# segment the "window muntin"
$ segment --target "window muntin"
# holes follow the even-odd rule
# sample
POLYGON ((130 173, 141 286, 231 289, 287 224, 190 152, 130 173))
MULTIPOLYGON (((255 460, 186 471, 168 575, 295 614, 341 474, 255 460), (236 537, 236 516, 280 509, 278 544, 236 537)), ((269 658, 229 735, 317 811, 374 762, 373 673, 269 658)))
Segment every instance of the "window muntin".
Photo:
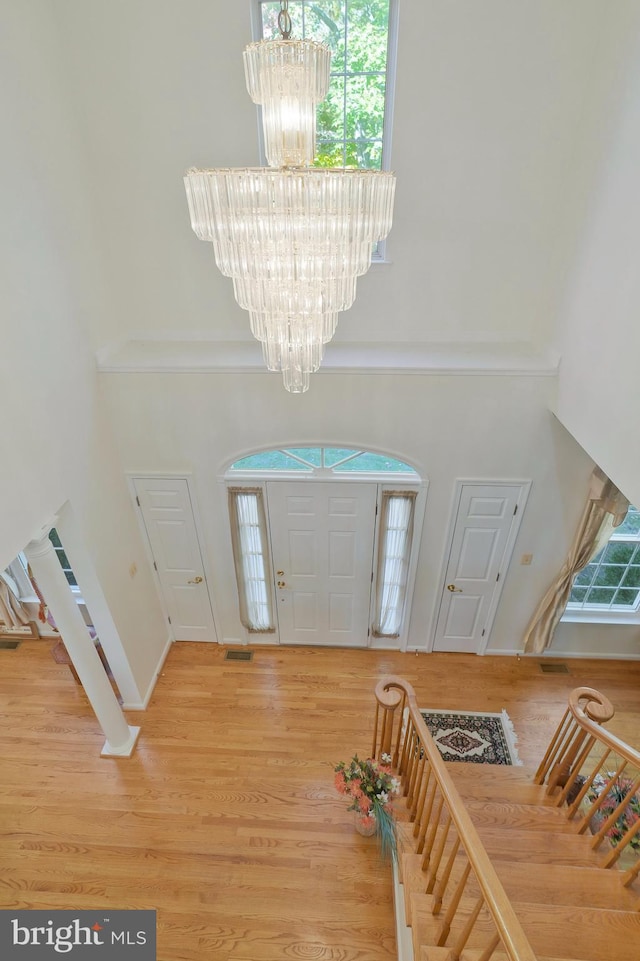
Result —
POLYGON ((365 450, 323 447, 299 447, 264 451, 237 460, 229 467, 230 472, 251 471, 294 471, 343 472, 355 473, 360 472, 405 474, 417 478, 417 473, 414 468, 396 458, 365 450))
MULTIPOLYGON (((388 169, 388 151, 385 147, 385 116, 389 110, 390 92, 388 47, 391 0, 289 0, 289 12, 292 22, 292 36, 299 39, 308 37, 328 45, 332 53, 330 89, 326 100, 318 105, 316 166, 356 166, 371 169, 388 169)), ((261 36, 267 40, 280 37, 277 21, 280 8, 280 0, 258 0, 261 36)))
POLYGON ((574 579, 567 608, 568 614, 576 611, 621 612, 633 613, 640 609, 640 510, 630 507, 623 523, 615 528, 607 543, 590 562, 574 579))
POLYGON ((238 590, 241 623, 252 633, 269 633, 275 630, 271 599, 270 583, 271 577, 268 557, 266 524, 261 489, 229 489, 229 502, 233 550, 238 590))
POLYGON ((70 586, 74 588, 78 587, 77 581, 57 532, 55 528, 52 528, 48 536, 55 550, 56 554, 70 586))
POLYGON ((399 460, 370 452, 363 451, 358 454, 357 458, 343 461, 335 465, 334 470, 342 472, 363 471, 380 472, 385 473, 390 472, 415 473, 411 467, 399 460))
POLYGON ((294 470, 300 471, 311 470, 313 465, 304 463, 300 460, 292 457, 284 450, 273 450, 257 453, 240 459, 232 464, 230 470, 236 471, 253 470, 289 471, 294 470))

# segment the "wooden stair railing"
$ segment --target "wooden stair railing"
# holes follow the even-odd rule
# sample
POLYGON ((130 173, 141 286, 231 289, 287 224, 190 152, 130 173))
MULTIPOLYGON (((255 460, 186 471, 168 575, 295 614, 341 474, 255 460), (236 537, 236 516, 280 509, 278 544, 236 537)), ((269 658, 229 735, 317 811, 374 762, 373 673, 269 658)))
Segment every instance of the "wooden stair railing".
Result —
MULTIPOLYGON (((577 826, 578 833, 585 833, 609 798, 611 791, 626 771, 625 795, 608 817, 600 814, 598 830, 594 832, 592 846, 595 850, 600 846, 611 828, 620 820, 629 804, 629 799, 640 792, 640 753, 601 726, 614 715, 614 709, 606 697, 594 689, 579 687, 570 694, 569 704, 535 776, 536 784, 547 784, 547 793, 551 794, 560 789, 557 799, 558 807, 566 804, 569 820, 583 814, 577 826), (599 774, 602 781, 599 792, 591 789, 599 774)), ((635 837, 640 833, 640 817, 634 823, 630 817, 628 829, 600 864, 604 868, 612 867, 635 837)), ((640 872, 640 858, 621 876, 624 886, 630 885, 640 872)))
POLYGON ((487 908, 491 921, 491 933, 486 934, 478 961, 488 961, 499 947, 510 961, 536 961, 536 956, 501 884, 469 815, 420 713, 412 686, 399 676, 388 676, 380 681, 375 689, 376 703, 372 757, 389 754, 402 785, 413 830, 415 853, 422 855, 423 891, 431 897, 431 914, 438 922, 432 947, 448 948, 450 961, 459 961, 483 909, 487 908), (475 878, 475 888, 478 893, 470 910, 465 890, 472 873, 475 878), (461 857, 467 862, 459 871, 461 857))

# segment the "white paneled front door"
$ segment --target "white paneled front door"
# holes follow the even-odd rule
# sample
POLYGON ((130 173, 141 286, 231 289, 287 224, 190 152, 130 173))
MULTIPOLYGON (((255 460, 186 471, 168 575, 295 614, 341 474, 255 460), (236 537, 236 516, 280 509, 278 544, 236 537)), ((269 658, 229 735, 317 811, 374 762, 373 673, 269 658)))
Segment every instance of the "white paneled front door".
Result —
POLYGON ((434 651, 480 653, 485 647, 487 636, 488 620, 494 609, 494 601, 501 590, 500 578, 504 579, 511 549, 520 520, 517 515, 519 501, 523 499, 523 485, 490 484, 482 485, 463 483, 461 488, 437 622, 434 651))
POLYGON ((187 641, 217 641, 212 609, 189 489, 186 478, 134 477, 133 482, 137 499, 174 638, 187 641))
POLYGON ((267 483, 269 519, 280 643, 310 644, 344 646, 366 646, 368 637, 377 488, 376 484, 324 482, 282 482, 267 483))

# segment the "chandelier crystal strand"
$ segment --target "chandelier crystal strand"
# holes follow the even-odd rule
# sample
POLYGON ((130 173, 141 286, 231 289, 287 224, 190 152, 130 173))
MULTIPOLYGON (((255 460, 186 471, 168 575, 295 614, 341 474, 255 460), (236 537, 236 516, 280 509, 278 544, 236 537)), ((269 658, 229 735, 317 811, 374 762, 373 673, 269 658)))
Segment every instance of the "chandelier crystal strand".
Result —
POLYGON ((262 106, 263 128, 267 161, 273 167, 311 165, 315 155, 316 106, 327 97, 330 75, 330 52, 326 45, 310 40, 283 40, 261 41, 248 45, 243 54, 247 89, 253 101, 262 106))
MULTIPOLYGON (((217 265, 224 275, 263 282, 260 288, 277 290, 275 282, 290 283, 296 280, 324 280, 354 278, 366 272, 370 264, 372 246, 389 233, 396 179, 391 172, 341 168, 284 169, 275 171, 270 168, 225 168, 206 170, 190 169, 184 179, 193 229, 200 238, 212 242, 217 265)), ((337 286, 327 288, 338 294, 337 286)))
POLYGON ((334 336, 339 312, 350 308, 356 296, 356 278, 368 270, 374 245, 390 231, 396 178, 391 172, 342 168, 314 168, 316 105, 327 95, 330 70, 330 50, 313 40, 291 41, 287 0, 282 0, 278 21, 283 39, 249 44, 244 53, 245 77, 251 98, 262 106, 264 135, 269 168, 190 169, 184 178, 192 226, 198 238, 212 243, 217 266, 224 275, 232 278, 237 303, 249 312, 251 332, 261 342, 266 367, 282 372, 285 389, 297 394, 309 388, 309 374, 320 367, 326 343, 334 336))

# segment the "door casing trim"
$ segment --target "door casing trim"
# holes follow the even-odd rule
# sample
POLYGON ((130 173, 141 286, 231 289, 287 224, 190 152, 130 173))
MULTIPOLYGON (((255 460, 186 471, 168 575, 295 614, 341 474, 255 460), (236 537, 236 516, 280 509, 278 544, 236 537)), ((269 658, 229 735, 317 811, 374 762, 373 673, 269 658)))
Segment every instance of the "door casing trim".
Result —
MULTIPOLYGON (((387 474, 384 479, 365 472, 348 476, 348 483, 372 483, 377 485, 377 496, 372 565, 372 573, 375 578, 375 572, 379 533, 379 506, 381 491, 386 490, 417 490, 412 547, 408 573, 406 597, 410 605, 403 618, 402 630, 397 644, 385 643, 385 638, 373 639, 369 634, 367 648, 407 651, 415 584, 421 544, 429 481, 425 477, 415 481, 394 482, 387 474)), ((271 471, 268 477, 262 472, 243 472, 241 477, 219 477, 219 482, 225 487, 246 485, 261 488, 269 517, 267 482, 300 482, 343 483, 342 476, 324 477, 314 476, 302 477, 292 473, 271 471)), ((278 640, 274 642, 273 635, 261 635, 251 634, 243 627, 243 637, 241 643, 266 644, 280 643, 278 630, 278 640)), ((369 627, 373 617, 374 587, 373 582, 370 594, 369 627)), ((267 527, 267 548, 272 559, 271 531, 269 521, 267 527)), ((277 600, 273 583, 271 593, 273 608, 277 618, 277 600)))
POLYGON ((441 569, 428 636, 429 640, 426 650, 432 653, 435 643, 437 626, 455 528, 457 521, 463 487, 469 485, 503 487, 508 486, 521 488, 521 494, 518 500, 518 511, 514 522, 511 526, 503 554, 502 576, 495 589, 488 609, 484 636, 477 652, 478 655, 484 655, 490 639, 493 625, 506 579, 516 541, 532 485, 532 479, 479 478, 455 478, 451 502, 449 523, 440 565, 441 569))
POLYGON ((152 478, 156 480, 184 480, 186 484, 194 520, 196 537, 206 577, 207 589, 216 639, 215 643, 223 643, 219 627, 220 622, 216 611, 215 598, 211 589, 210 566, 204 542, 200 532, 204 530, 194 489, 192 472, 138 471, 129 470, 124 472, 145 553, 163 615, 166 621, 172 644, 175 640, 172 625, 169 620, 169 613, 166 606, 161 585, 142 512, 137 502, 137 494, 134 482, 136 478, 152 478))

